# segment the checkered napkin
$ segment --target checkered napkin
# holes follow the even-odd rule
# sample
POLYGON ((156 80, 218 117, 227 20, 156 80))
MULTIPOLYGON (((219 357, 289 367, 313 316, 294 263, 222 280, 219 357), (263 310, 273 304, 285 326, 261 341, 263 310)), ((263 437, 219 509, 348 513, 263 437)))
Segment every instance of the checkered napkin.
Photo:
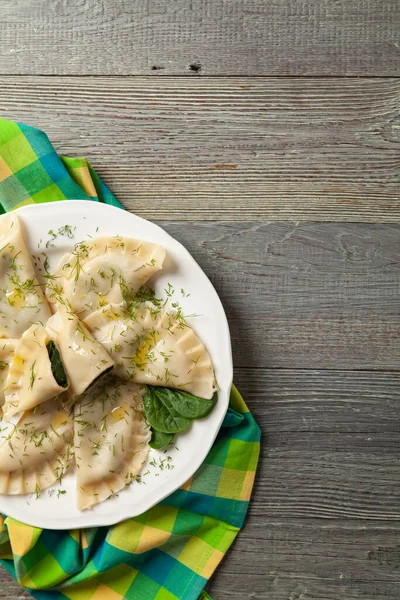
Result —
MULTIPOLYGON (((184 486, 146 513, 113 526, 66 531, 45 530, 25 525, 6 516, 0 517, 0 563, 38 600, 193 600, 210 598, 203 588, 232 543, 243 524, 251 494, 259 453, 260 431, 237 390, 233 386, 228 411, 217 439, 202 466, 184 486)), ((28 204, 71 199, 93 200, 122 207, 85 159, 58 157, 44 132, 0 118, 0 201, 3 212, 28 204)))

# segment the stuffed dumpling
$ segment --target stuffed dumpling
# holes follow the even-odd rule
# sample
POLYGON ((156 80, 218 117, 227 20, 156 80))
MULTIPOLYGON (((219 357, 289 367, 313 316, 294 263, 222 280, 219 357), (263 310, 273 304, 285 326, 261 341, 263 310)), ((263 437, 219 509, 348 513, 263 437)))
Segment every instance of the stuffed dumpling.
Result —
POLYGON ((117 236, 114 237, 101 237, 89 241, 76 244, 73 252, 65 255, 61 260, 55 272, 54 277, 49 283, 46 293, 49 301, 53 303, 64 303, 74 312, 82 318, 106 304, 123 302, 127 295, 133 294, 156 272, 162 268, 165 255, 165 249, 153 243, 117 236))
POLYGON ((1 434, 0 457, 0 494, 25 494, 38 492, 52 485, 62 478, 73 458, 73 420, 72 415, 62 409, 57 400, 50 400, 33 410, 24 412, 17 425, 9 426, 9 432, 1 434))
POLYGON ((46 330, 59 349, 65 370, 67 374, 70 386, 68 392, 68 396, 71 401, 84 392, 96 379, 112 370, 115 363, 104 347, 96 340, 77 316, 70 312, 65 307, 60 306, 56 314, 51 317, 46 325, 46 330))
POLYGON ((31 259, 23 238, 21 223, 16 214, 10 213, 0 217, 0 338, 19 338, 32 324, 37 322, 44 323, 51 315, 49 307, 37 279, 31 259))
POLYGON ((156 307, 151 302, 143 302, 131 307, 128 314, 123 305, 111 305, 103 308, 88 316, 85 321, 95 337, 108 351, 116 362, 115 373, 119 376, 138 383, 165 386, 184 390, 205 399, 211 399, 215 390, 215 377, 210 357, 204 345, 194 332, 178 314, 156 307))
POLYGON ((33 408, 62 393, 68 388, 68 380, 57 348, 44 327, 38 324, 34 324, 24 332, 21 338, 16 344, 6 379, 4 388, 5 400, 3 407, 4 416, 7 421, 14 415, 33 408))
POLYGON ((106 378, 81 397, 75 405, 75 436, 74 440, 77 471, 77 489, 78 509, 83 510, 89 508, 113 495, 135 480, 147 459, 149 449, 150 431, 143 414, 143 387, 113 378, 106 378))

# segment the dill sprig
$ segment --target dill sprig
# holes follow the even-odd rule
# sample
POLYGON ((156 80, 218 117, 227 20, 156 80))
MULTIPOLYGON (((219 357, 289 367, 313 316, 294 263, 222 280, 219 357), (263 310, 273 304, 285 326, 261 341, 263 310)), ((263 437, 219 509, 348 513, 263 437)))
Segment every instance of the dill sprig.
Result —
POLYGON ((30 378, 29 389, 32 390, 36 379, 36 375, 35 371, 36 359, 31 366, 30 371, 30 378))

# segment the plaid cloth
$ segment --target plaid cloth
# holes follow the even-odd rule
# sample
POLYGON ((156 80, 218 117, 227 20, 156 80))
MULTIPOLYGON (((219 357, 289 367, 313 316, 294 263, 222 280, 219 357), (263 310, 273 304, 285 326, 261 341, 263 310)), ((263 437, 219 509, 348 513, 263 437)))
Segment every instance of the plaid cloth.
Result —
MULTIPOLYGON (((183 487, 146 513, 113 526, 66 531, 45 530, 25 525, 5 516, 0 518, 0 563, 38 600, 190 600, 210 598, 203 588, 232 543, 243 524, 252 490, 259 453, 260 431, 237 390, 233 386, 228 411, 217 439, 200 469, 183 487)), ((85 159, 59 157, 44 133, 31 127, 0 119, 0 201, 3 212, 28 204, 69 199, 88 199, 122 207, 85 159)))

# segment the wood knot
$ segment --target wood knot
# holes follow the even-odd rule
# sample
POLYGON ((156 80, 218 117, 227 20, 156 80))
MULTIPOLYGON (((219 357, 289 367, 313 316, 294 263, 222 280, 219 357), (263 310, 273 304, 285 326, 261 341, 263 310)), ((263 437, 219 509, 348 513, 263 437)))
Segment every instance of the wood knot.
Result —
POLYGON ((189 65, 189 69, 193 72, 198 73, 202 70, 202 65, 199 63, 193 63, 189 65))

